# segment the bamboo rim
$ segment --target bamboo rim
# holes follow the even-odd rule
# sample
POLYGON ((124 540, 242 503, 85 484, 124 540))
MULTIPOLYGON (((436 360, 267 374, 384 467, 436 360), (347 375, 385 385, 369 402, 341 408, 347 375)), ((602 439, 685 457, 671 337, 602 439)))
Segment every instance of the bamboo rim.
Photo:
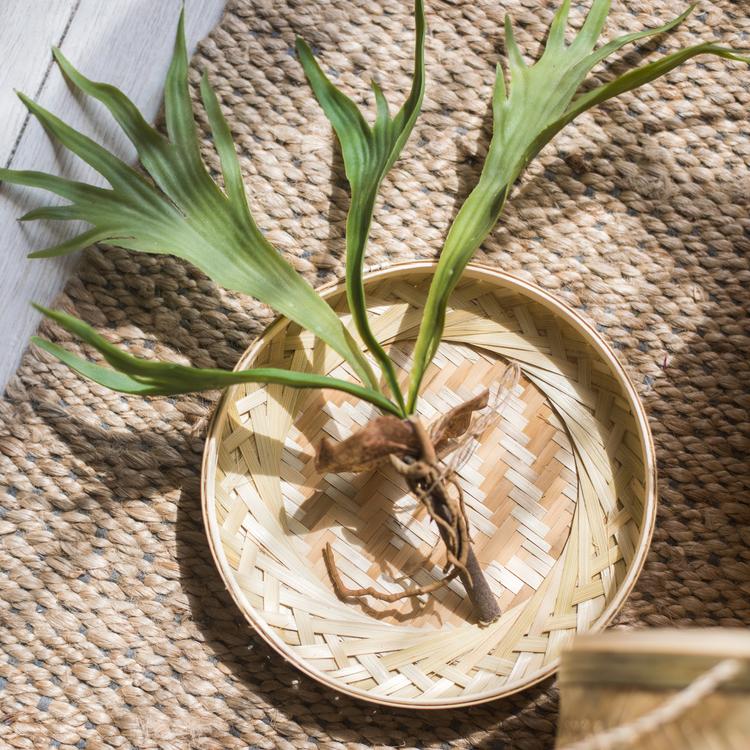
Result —
MULTIPOLYGON (((644 407, 630 378, 613 351, 594 328, 574 310, 540 288, 514 276, 481 264, 469 264, 462 278, 482 281, 513 290, 545 307, 583 336, 586 341, 607 364, 622 390, 637 426, 644 471, 643 512, 638 540, 625 576, 612 597, 590 628, 590 632, 600 631, 612 620, 632 590, 643 567, 654 528, 656 513, 656 467, 655 450, 644 407)), ((203 455, 201 485, 202 511, 211 553, 227 588, 236 604, 261 637, 284 658, 305 674, 339 692, 370 702, 403 708, 440 709, 476 705, 511 695, 540 683, 556 672, 561 660, 557 657, 530 679, 525 677, 504 684, 499 692, 496 687, 473 694, 470 698, 438 698, 417 703, 385 696, 374 695, 358 688, 342 684, 302 659, 293 658, 282 641, 255 612, 233 576, 222 544, 216 518, 213 512, 213 470, 216 465, 217 439, 226 416, 228 390, 218 402, 211 419, 203 455)), ((436 261, 411 261, 373 270, 364 275, 366 284, 387 278, 417 272, 427 273, 436 267, 436 261)), ((287 322, 283 317, 274 321, 246 351, 235 366, 235 370, 246 368, 287 322)), ((344 281, 335 281, 318 288, 321 297, 328 298, 345 292, 344 281)))
POLYGON ((577 636, 569 652, 584 653, 603 653, 633 655, 667 654, 680 657, 703 655, 720 659, 737 657, 750 660, 750 632, 739 628, 691 628, 687 629, 667 628, 628 631, 624 633, 617 631, 610 631, 606 633, 588 633, 577 636))

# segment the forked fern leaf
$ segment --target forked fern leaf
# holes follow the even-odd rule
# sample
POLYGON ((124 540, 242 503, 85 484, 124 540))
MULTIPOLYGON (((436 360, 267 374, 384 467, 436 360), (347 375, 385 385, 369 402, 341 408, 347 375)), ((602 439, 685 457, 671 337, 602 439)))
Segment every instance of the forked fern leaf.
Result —
POLYGON ((318 376, 290 372, 282 376, 269 367, 238 374, 141 361, 114 351, 81 322, 68 316, 56 319, 100 350, 115 371, 81 360, 51 344, 43 345, 81 372, 121 390, 144 393, 184 392, 231 382, 283 382, 300 387, 333 387, 355 394, 401 416, 413 413, 424 374, 440 343, 449 298, 469 260, 498 219, 512 186, 527 165, 560 129, 584 111, 608 99, 653 81, 696 55, 707 54, 749 63, 749 57, 711 43, 702 43, 659 58, 584 93, 579 93, 591 69, 627 44, 669 30, 685 19, 693 7, 663 26, 621 36, 595 49, 609 12, 610 0, 594 0, 583 26, 569 45, 564 41, 570 2, 565 0, 553 19, 544 52, 534 65, 526 65, 507 17, 505 26, 510 89, 499 66, 493 96, 493 135, 479 180, 458 213, 448 233, 428 295, 416 345, 408 398, 404 404, 392 363, 371 330, 367 317, 363 280, 364 256, 378 189, 412 131, 424 94, 424 49, 425 27, 422 0, 416 0, 414 74, 410 94, 394 118, 378 85, 373 83, 376 106, 375 123, 370 127, 357 106, 327 78, 303 41, 296 42, 300 59, 315 94, 339 139, 352 196, 347 222, 347 298, 359 335, 380 364, 396 403, 379 393, 377 380, 360 347, 325 301, 304 281, 263 236, 250 211, 230 131, 206 76, 201 83, 201 93, 223 172, 224 190, 214 182, 203 163, 189 95, 183 20, 181 16, 165 89, 166 137, 148 124, 133 103, 115 87, 92 81, 77 71, 57 49, 55 60, 73 84, 105 105, 136 147, 145 176, 23 95, 22 101, 56 139, 98 171, 110 185, 102 188, 38 172, 0 169, 0 179, 50 191, 69 201, 67 205, 36 208, 21 219, 80 220, 92 225, 78 237, 31 254, 33 258, 68 254, 99 240, 146 253, 171 254, 191 262, 224 287, 250 294, 321 338, 347 361, 364 383, 363 388, 325 377, 326 385, 312 386, 318 376))
POLYGON ((470 259, 497 221, 513 184, 528 164, 561 129, 581 113, 606 100, 655 80, 696 55, 711 54, 727 59, 750 63, 750 58, 711 43, 697 44, 627 72, 614 80, 576 97, 587 75, 599 63, 629 43, 670 30, 686 18, 694 6, 663 26, 622 36, 595 50, 596 43, 603 29, 610 7, 610 0, 594 0, 585 22, 575 39, 567 45, 564 38, 571 0, 564 0, 552 22, 543 54, 534 65, 526 65, 516 43, 509 18, 505 22, 505 45, 511 86, 506 90, 503 69, 498 65, 493 97, 493 135, 478 182, 460 209, 448 233, 430 289, 414 353, 414 361, 407 405, 407 413, 414 412, 422 379, 440 343, 449 298, 470 259))
POLYGON ((374 335, 368 321, 363 278, 365 250, 378 191, 383 178, 397 159, 412 130, 420 109, 425 87, 424 60, 425 19, 422 0, 416 0, 414 13, 416 33, 413 80, 410 94, 396 115, 391 117, 387 100, 377 82, 373 79, 372 86, 376 103, 376 119, 371 128, 355 103, 332 83, 316 61, 308 45, 301 39, 297 39, 298 55, 315 96, 332 124, 340 143, 347 178, 351 188, 351 202, 346 225, 346 286, 349 307, 361 338, 379 362, 394 397, 403 406, 404 402, 392 362, 374 335))
POLYGON ((22 94, 26 107, 58 141, 97 170, 107 181, 111 188, 100 188, 38 172, 0 169, 0 180, 48 190, 70 201, 70 205, 41 208, 26 214, 25 219, 83 220, 93 226, 80 236, 59 245, 32 253, 32 257, 63 255, 99 241, 142 252, 175 255, 194 264, 223 287, 250 294, 318 336, 346 360, 369 389, 378 389, 376 378, 361 349, 330 307, 263 236, 250 213, 230 132, 215 95, 204 77, 201 90, 224 174, 225 191, 213 181, 202 161, 188 88, 184 23, 181 15, 165 90, 165 113, 168 138, 149 125, 133 103, 116 87, 90 80, 75 69, 59 50, 54 50, 55 59, 74 86, 103 103, 133 143, 149 179, 22 94))

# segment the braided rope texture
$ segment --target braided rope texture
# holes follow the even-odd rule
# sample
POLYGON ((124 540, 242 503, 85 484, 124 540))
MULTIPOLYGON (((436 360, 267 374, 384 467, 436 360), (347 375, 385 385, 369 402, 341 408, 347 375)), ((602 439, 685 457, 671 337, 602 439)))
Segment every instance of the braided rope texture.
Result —
MULTIPOLYGON (((553 742, 558 697, 551 682, 495 704, 430 714, 374 707, 336 694, 301 675, 262 643, 231 602, 213 565, 201 524, 199 481, 203 431, 215 396, 151 400, 123 398, 80 379, 32 350, 6 390, 1 412, 0 629, 0 745, 16 748, 444 748, 548 748, 553 742)), ((747 78, 731 64, 701 58, 653 85, 587 114, 558 137, 528 173, 476 260, 519 274, 553 292, 588 316, 616 349, 637 384, 649 412, 659 460, 661 503, 652 550, 639 582, 617 622, 623 626, 750 625, 748 410, 748 210, 750 151, 747 78)), ((317 47, 328 70, 360 101, 368 97, 368 71, 375 70, 394 104, 407 92, 412 40, 410 7, 394 2, 230 0, 222 24, 198 47, 191 81, 206 67, 230 116, 256 217, 272 240, 313 283, 341 275, 347 190, 332 135, 291 53, 295 32, 317 47)), ((404 154, 382 187, 369 256, 373 264, 436 255, 457 203, 478 175, 489 132, 489 96, 505 10, 517 19, 519 41, 533 54, 555 9, 549 0, 433 0, 427 46, 429 85, 424 110, 404 154)), ((231 368, 246 346, 271 319, 271 311, 251 300, 226 293, 180 261, 105 249, 90 250, 59 301, 135 354, 231 368)), ((738 3, 723 0, 706 6, 661 44, 670 49, 716 36, 728 45, 747 46, 750 22, 738 3)), ((683 10, 678 0, 618 2, 607 25, 610 35, 654 24, 683 10)), ((47 327, 43 332, 76 347, 47 327)))

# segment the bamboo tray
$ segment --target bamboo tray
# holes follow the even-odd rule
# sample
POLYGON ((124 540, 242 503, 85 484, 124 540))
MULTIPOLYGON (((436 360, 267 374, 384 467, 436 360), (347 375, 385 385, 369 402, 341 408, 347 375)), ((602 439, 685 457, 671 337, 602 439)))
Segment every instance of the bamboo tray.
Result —
MULTIPOLYGON (((645 559, 656 513, 654 451, 644 410, 624 370, 598 334, 572 310, 532 285, 485 267, 471 266, 453 294, 441 348, 425 379, 419 412, 426 422, 501 378, 510 359, 519 363, 523 375, 499 422, 481 435, 477 449, 460 473, 469 511, 475 550, 502 608, 503 617, 485 629, 471 623, 471 610, 459 581, 423 601, 344 603, 333 594, 321 553, 330 540, 346 584, 399 590, 392 581, 405 574, 422 583, 441 573, 442 552, 437 531, 391 467, 370 474, 318 476, 314 468, 314 452, 322 434, 341 440, 374 415, 374 408, 338 392, 300 391, 280 386, 244 385, 228 390, 214 413, 204 454, 202 485, 204 518, 214 559, 237 605, 265 640, 302 671, 331 687, 362 699, 400 707, 437 708, 482 703, 525 688, 554 673, 561 650, 577 632, 601 629, 613 617, 632 588, 645 559)), ((374 331, 396 361, 405 380, 434 262, 412 262, 373 272, 366 279, 374 331)), ((249 348, 236 367, 267 366, 306 368, 353 380, 353 374, 336 354, 287 320, 278 320, 249 348)), ((334 309, 346 311, 343 284, 322 290, 334 309)))

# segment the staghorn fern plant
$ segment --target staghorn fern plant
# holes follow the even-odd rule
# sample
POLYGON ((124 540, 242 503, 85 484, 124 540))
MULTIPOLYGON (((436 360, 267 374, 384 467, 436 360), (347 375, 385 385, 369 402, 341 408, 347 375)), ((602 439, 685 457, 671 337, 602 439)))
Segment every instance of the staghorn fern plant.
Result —
POLYGON ((311 86, 340 142, 351 198, 346 227, 346 293, 359 341, 345 329, 340 319, 263 236, 250 212, 230 131, 205 74, 199 87, 223 172, 223 189, 213 181, 201 158, 187 82, 188 62, 181 16, 165 89, 166 136, 148 124, 131 101, 115 87, 87 79, 55 48, 52 53, 63 72, 78 89, 104 103, 135 146, 145 176, 23 95, 19 96, 52 136, 96 169, 111 187, 101 188, 34 171, 0 170, 0 180, 41 188, 67 199, 69 204, 32 210, 21 219, 83 220, 92 227, 68 242, 30 254, 36 258, 65 255, 99 241, 146 253, 173 254, 192 263, 224 287, 252 295, 318 337, 346 360, 360 380, 359 384, 312 373, 273 368, 257 368, 231 372, 135 358, 112 345, 85 323, 60 311, 37 308, 98 351, 110 367, 84 359, 51 342, 35 337, 33 342, 87 378, 115 390, 138 395, 167 395, 220 388, 239 383, 274 383, 301 388, 337 389, 374 404, 383 414, 342 444, 321 444, 317 466, 324 471, 365 470, 390 459, 436 522, 446 547, 445 577, 428 587, 406 587, 401 594, 386 594, 373 589, 346 589, 328 547, 325 557, 334 586, 341 597, 371 596, 390 601, 431 591, 459 575, 482 623, 492 621, 500 612, 473 552, 459 488, 442 462, 471 429, 472 414, 488 405, 485 393, 445 414, 428 431, 414 414, 424 375, 440 344, 448 301, 469 260, 496 223, 512 187, 529 162, 570 121, 593 106, 657 79, 691 58, 704 53, 748 63, 750 58, 706 41, 632 69, 611 81, 579 92, 593 67, 629 43, 671 30, 688 16, 694 7, 660 27, 621 36, 595 49, 609 12, 610 0, 594 0, 582 27, 571 43, 564 41, 570 2, 565 0, 553 18, 543 53, 534 65, 525 64, 506 16, 505 35, 509 87, 502 67, 497 67, 493 97, 493 134, 481 174, 450 228, 431 284, 416 344, 408 393, 401 392, 390 357, 373 334, 368 321, 363 276, 369 230, 380 182, 398 157, 413 128, 423 99, 425 22, 422 0, 415 0, 416 39, 412 90, 394 117, 380 88, 373 82, 377 113, 371 127, 355 103, 329 81, 303 40, 297 39, 297 53, 311 86), (362 350, 369 351, 382 372, 382 384, 362 350))

